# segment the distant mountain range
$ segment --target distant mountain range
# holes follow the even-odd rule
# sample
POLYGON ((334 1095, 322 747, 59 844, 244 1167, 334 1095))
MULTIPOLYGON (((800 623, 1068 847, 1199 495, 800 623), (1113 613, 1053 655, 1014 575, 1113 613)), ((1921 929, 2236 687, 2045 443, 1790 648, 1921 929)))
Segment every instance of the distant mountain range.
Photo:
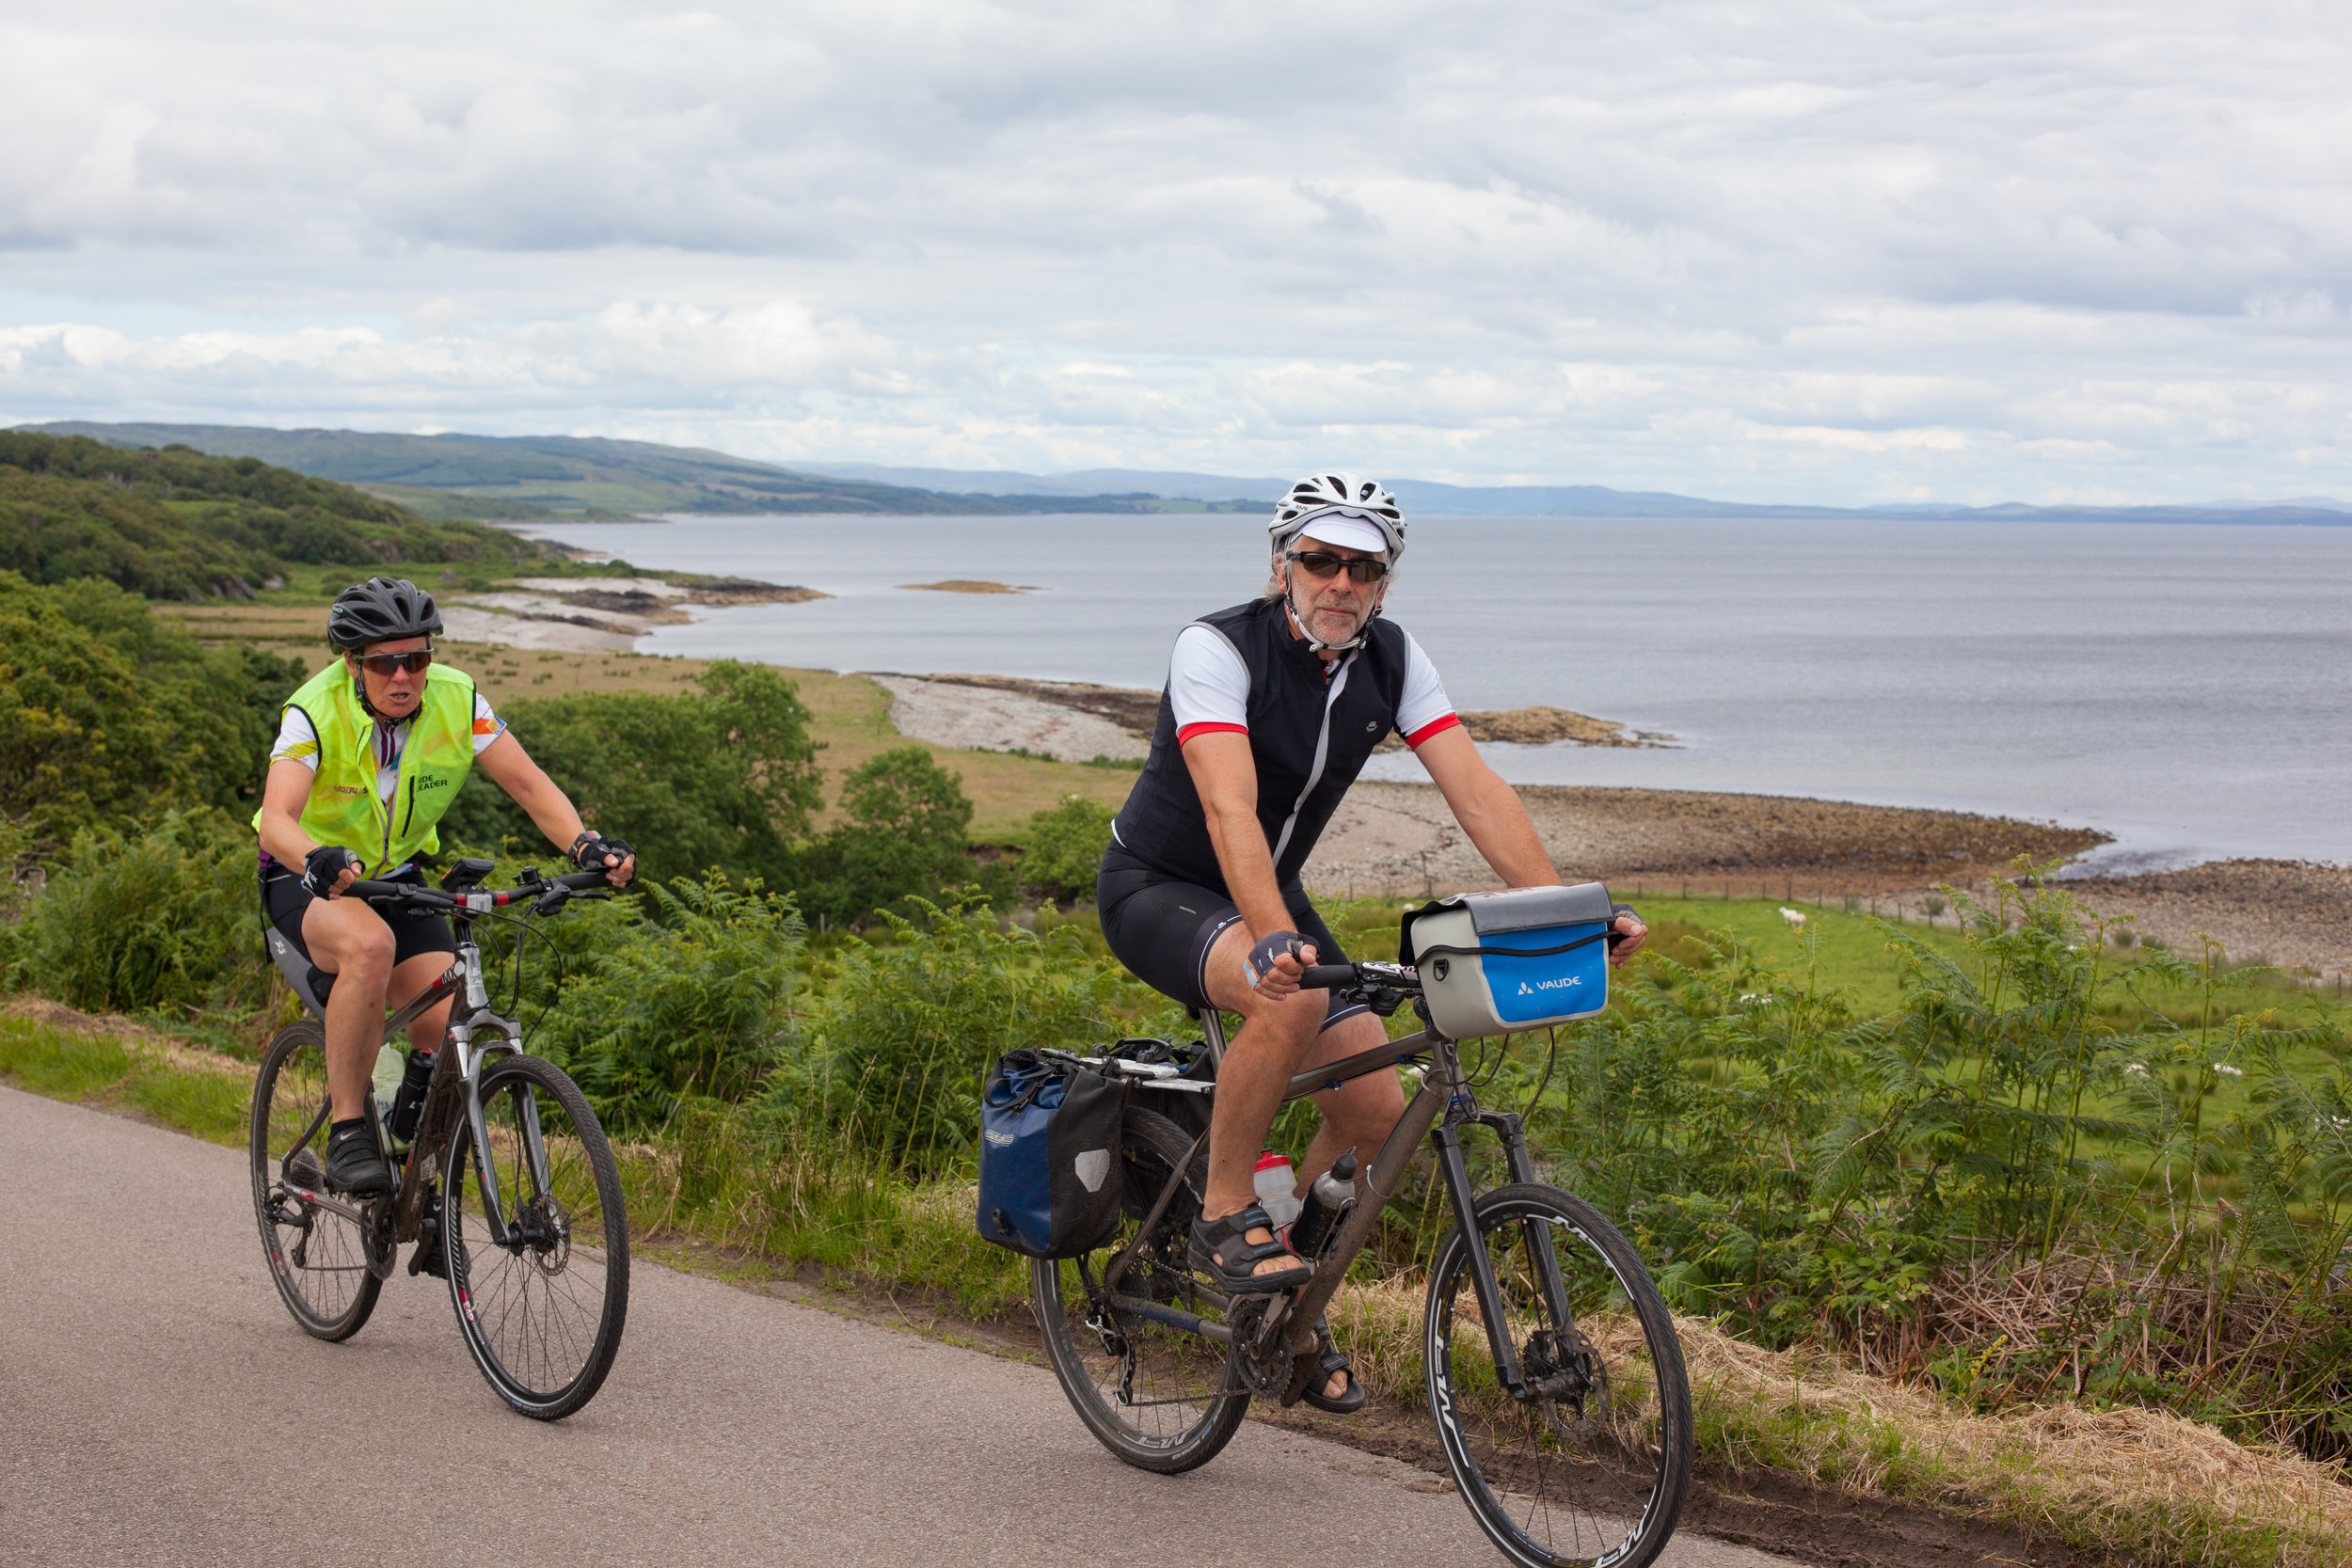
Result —
POLYGON ((739 514, 1014 514, 1160 510, 1145 496, 954 494, 804 473, 714 451, 642 442, 561 436, 495 437, 453 434, 430 436, 234 426, 62 421, 19 427, 52 436, 86 436, 119 448, 183 445, 212 456, 248 457, 308 475, 345 483, 430 516, 516 521, 563 516, 593 518, 682 513, 739 514))
MULTIPOLYGON (((426 436, 214 425, 66 423, 23 426, 56 436, 84 435, 119 447, 186 445, 210 455, 250 456, 310 475, 350 483, 430 515, 514 520, 556 516, 606 517, 668 513, 1008 514, 1257 510, 1280 496, 1292 480, 1115 467, 1057 474, 818 463, 784 467, 714 451, 644 442, 559 436, 426 436)), ((1816 518, 2352 524, 2352 503, 2324 497, 2137 507, 1896 505, 1864 509, 1748 504, 1596 486, 1461 486, 1408 479, 1389 481, 1406 511, 1424 515, 1547 517, 1816 518)))

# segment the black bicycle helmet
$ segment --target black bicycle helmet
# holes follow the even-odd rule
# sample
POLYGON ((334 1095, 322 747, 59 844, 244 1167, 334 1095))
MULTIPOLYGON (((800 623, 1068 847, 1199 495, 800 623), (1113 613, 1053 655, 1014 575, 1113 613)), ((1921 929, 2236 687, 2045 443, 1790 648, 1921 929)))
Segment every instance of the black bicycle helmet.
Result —
POLYGON ((407 580, 378 576, 346 590, 333 601, 326 630, 331 644, 340 649, 356 650, 372 643, 441 633, 444 626, 433 596, 407 580))

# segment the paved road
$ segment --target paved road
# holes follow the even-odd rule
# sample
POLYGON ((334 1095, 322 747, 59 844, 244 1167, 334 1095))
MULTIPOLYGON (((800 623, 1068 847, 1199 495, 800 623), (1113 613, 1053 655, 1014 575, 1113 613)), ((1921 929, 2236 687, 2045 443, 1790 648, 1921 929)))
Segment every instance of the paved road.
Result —
MULTIPOLYGON (((369 1326, 344 1346, 323 1345, 294 1329, 262 1270, 242 1153, 0 1087, 0 1564, 378 1563, 417 1559, 509 1564, 861 1564, 938 1560, 1041 1568, 1053 1564, 1498 1564, 1458 1500, 1407 1466, 1251 1422, 1221 1458, 1187 1478, 1155 1478, 1120 1465, 1085 1434, 1049 1372, 653 1266, 635 1271, 628 1335, 612 1378, 584 1413, 549 1426, 509 1414, 465 1356, 439 1282, 395 1273, 369 1326), (1288 1501, 1314 1521, 1278 1548, 1262 1526, 1288 1501)), ((1762 1568, 1787 1560, 1688 1537, 1668 1557, 1676 1568, 1762 1568)))

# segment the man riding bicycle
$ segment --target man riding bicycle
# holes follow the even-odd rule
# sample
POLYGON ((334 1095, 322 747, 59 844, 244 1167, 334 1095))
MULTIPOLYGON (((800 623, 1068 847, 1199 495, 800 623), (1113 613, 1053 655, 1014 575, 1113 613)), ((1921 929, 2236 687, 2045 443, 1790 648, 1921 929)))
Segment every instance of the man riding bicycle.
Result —
MULTIPOLYGON (((1302 478, 1278 505, 1271 526, 1272 575, 1258 599, 1201 617, 1178 634, 1148 762, 1114 826, 1096 885, 1104 935, 1120 961, 1156 989, 1192 1007, 1216 1006, 1244 1018, 1221 1062, 1212 1117, 1206 1189, 1189 1260, 1229 1293, 1263 1293, 1304 1285, 1312 1270, 1278 1238, 1253 1190, 1254 1161, 1295 1072, 1380 1046, 1385 1027, 1363 1005, 1299 986, 1305 965, 1347 961, 1299 882, 1304 862, 1363 764, 1390 732, 1401 735, 1436 783, 1459 824, 1506 887, 1561 882, 1517 794, 1481 759, 1420 645, 1379 611, 1405 546, 1406 523, 1390 491, 1349 473, 1302 478)), ((1297 1174, 1301 1194, 1346 1150, 1377 1148, 1405 1106, 1394 1073, 1374 1073, 1314 1097, 1325 1120, 1297 1174)), ((1364 1392, 1336 1353, 1308 1402, 1341 1414, 1361 1407, 1364 1392)), ((1629 912, 1619 917, 1613 962, 1622 964, 1641 946, 1646 928, 1629 912)))
MULTIPOLYGON (((437 825, 473 765, 480 766, 582 870, 605 870, 613 884, 626 884, 636 868, 630 847, 584 828, 570 800, 527 754, 466 675, 436 659, 430 638, 443 626, 433 596, 407 580, 377 577, 339 594, 328 614, 328 640, 340 656, 288 698, 255 818, 261 854, 261 891, 266 918, 319 969, 336 976, 325 1012, 325 1050, 333 1118, 324 1170, 329 1190, 364 1196, 388 1190, 391 1176, 365 1117, 365 1099, 389 1006, 405 1005, 446 971, 457 947, 450 922, 440 916, 386 915, 342 892, 358 878, 422 882, 424 863, 438 849, 437 825)), ((410 1039, 421 1050, 437 1049, 451 1008, 446 1001, 410 1023, 410 1039)))

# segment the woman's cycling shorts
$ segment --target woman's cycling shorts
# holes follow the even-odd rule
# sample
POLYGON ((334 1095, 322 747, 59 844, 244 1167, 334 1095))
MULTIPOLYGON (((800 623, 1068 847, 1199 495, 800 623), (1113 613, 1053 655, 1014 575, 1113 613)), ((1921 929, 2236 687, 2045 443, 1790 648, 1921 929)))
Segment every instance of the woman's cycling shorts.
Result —
MULTIPOLYGON (((1097 876, 1097 902, 1104 936, 1114 956, 1130 971, 1156 990, 1191 1008, 1208 1006, 1204 979, 1207 958, 1217 938, 1243 919, 1236 906, 1224 893, 1171 878, 1147 865, 1114 843, 1107 850, 1097 876)), ((1318 963, 1348 962, 1337 941, 1300 886, 1295 883, 1281 890, 1295 930, 1315 947, 1318 963)), ((1328 993, 1325 1030, 1341 1020, 1367 1010, 1363 1004, 1328 993)))
MULTIPOLYGON (((301 935, 302 918, 316 898, 303 884, 301 872, 273 862, 264 863, 261 875, 261 894, 268 921, 307 958, 311 958, 301 935)), ((380 911, 394 935, 394 966, 424 954, 455 954, 457 947, 451 923, 442 915, 380 911)), ((381 879, 423 884, 422 870, 412 863, 381 879)))

